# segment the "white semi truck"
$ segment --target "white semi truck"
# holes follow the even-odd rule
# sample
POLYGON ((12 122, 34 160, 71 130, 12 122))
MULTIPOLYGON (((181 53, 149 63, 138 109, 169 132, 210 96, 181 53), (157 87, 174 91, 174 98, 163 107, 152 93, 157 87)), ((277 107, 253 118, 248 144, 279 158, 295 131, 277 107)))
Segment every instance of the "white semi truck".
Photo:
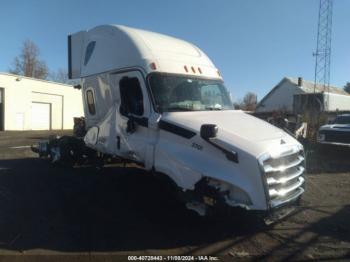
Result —
POLYGON ((216 208, 240 207, 251 211, 261 211, 268 214, 285 206, 292 206, 297 203, 304 191, 304 153, 302 145, 294 138, 280 129, 241 111, 234 110, 229 93, 225 87, 220 73, 205 53, 191 43, 168 36, 160 34, 118 25, 102 25, 87 31, 81 31, 68 36, 69 78, 80 78, 85 112, 85 136, 80 140, 65 138, 63 144, 58 140, 40 144, 36 151, 42 156, 49 156, 54 162, 79 153, 86 159, 95 152, 138 163, 148 170, 166 177, 182 195, 187 207, 203 215, 216 208))

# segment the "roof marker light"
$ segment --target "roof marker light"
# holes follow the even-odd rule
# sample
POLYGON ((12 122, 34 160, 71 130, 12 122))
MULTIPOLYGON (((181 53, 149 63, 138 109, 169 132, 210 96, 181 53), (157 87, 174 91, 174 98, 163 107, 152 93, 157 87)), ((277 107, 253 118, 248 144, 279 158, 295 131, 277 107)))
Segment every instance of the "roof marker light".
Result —
POLYGON ((192 66, 191 68, 193 73, 196 73, 195 68, 192 66))
POLYGON ((201 75, 202 73, 202 71, 200 67, 198 67, 198 70, 201 75))
POLYGON ((186 65, 184 65, 184 68, 187 73, 188 71, 188 69, 186 65))
POLYGON ((149 65, 152 70, 156 70, 157 68, 155 62, 150 63, 149 65))

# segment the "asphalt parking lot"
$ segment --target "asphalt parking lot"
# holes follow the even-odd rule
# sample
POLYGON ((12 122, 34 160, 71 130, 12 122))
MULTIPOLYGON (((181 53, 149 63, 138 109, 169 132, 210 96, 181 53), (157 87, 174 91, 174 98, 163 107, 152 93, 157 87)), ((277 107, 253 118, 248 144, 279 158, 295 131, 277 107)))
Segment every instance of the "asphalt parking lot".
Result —
POLYGON ((220 256, 224 261, 236 258, 286 260, 335 259, 350 258, 350 150, 337 148, 310 149, 307 154, 307 187, 301 205, 293 215, 269 227, 264 227, 255 223, 253 219, 239 217, 228 220, 212 221, 204 221, 171 199, 160 183, 141 169, 135 167, 107 166, 101 170, 90 167, 70 168, 54 167, 39 158, 27 147, 40 139, 48 137, 51 132, 0 132, 0 261, 6 261, 4 257, 16 255, 27 257, 29 262, 36 255, 53 257, 56 255, 81 260, 101 258, 104 262, 119 255, 209 255, 220 256))

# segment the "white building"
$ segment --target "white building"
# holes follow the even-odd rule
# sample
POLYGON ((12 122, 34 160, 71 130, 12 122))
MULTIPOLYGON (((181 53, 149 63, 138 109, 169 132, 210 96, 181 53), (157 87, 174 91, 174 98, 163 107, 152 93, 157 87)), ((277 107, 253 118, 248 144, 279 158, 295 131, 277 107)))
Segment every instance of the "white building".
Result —
POLYGON ((312 100, 308 97, 312 96, 316 103, 312 105, 317 105, 321 111, 333 112, 342 111, 350 111, 350 95, 342 89, 330 86, 329 88, 324 88, 324 86, 317 84, 315 87, 314 82, 304 80, 301 78, 294 78, 284 77, 258 104, 256 110, 256 114, 266 114, 278 111, 282 111, 286 113, 300 113, 306 109, 307 103, 312 100))
POLYGON ((79 117, 83 116, 83 108, 81 91, 76 89, 72 86, 53 82, 4 73, 0 73, 0 130, 48 130, 73 129, 73 117, 79 117))

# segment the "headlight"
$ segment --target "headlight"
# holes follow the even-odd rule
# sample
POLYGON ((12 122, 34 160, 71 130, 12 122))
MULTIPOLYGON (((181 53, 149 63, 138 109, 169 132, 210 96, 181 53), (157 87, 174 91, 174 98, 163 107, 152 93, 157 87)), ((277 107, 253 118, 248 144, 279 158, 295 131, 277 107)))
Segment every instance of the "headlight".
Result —
POLYGON ((325 139, 325 134, 319 133, 318 134, 318 141, 324 141, 325 139))

